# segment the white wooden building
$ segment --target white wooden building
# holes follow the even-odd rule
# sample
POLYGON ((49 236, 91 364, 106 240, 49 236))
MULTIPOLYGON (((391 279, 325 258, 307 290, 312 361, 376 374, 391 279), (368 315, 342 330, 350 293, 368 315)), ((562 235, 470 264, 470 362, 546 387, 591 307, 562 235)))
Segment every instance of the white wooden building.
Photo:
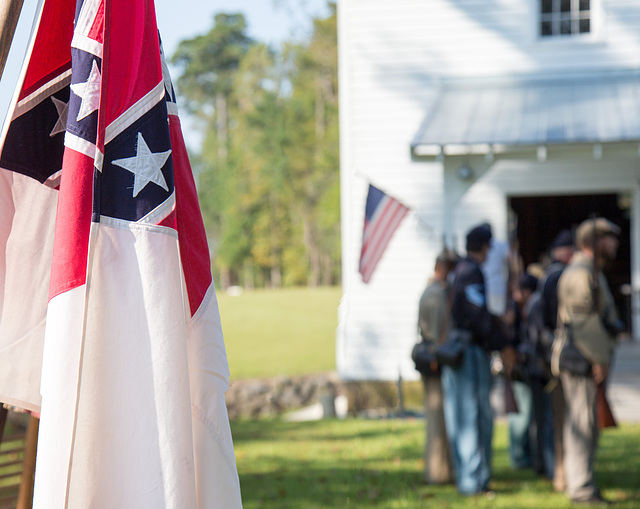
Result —
POLYGON ((337 335, 337 366, 342 378, 390 380, 416 377, 409 355, 416 338, 417 304, 444 239, 463 253, 465 234, 472 225, 489 221, 497 239, 507 240, 509 218, 517 216, 521 253, 526 263, 536 261, 560 228, 573 226, 594 212, 608 217, 624 228, 618 264, 609 277, 636 339, 640 331, 640 0, 365 0, 338 0, 340 88, 343 290, 337 335), (369 182, 412 209, 392 239, 368 285, 363 283, 358 272, 366 194, 369 182), (631 284, 631 306, 618 291, 623 283, 631 284))

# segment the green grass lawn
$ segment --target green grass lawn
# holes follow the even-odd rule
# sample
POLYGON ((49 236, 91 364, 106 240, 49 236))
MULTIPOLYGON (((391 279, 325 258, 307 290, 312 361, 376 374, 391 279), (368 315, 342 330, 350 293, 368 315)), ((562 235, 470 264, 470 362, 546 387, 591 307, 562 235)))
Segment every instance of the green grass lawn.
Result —
POLYGON ((11 423, 8 423, 3 437, 3 441, 0 445, 0 508, 4 509, 15 508, 20 482, 22 468, 24 441, 24 433, 16 433, 11 423))
MULTIPOLYGON (((367 420, 353 419, 344 421, 333 420, 302 423, 290 423, 279 421, 242 421, 232 423, 238 465, 245 509, 290 509, 385 508, 391 509, 446 508, 560 509, 572 507, 564 495, 554 492, 550 482, 537 476, 530 470, 514 470, 509 467, 507 448, 508 439, 506 423, 497 423, 495 434, 492 487, 496 494, 492 501, 483 496, 469 497, 459 496, 453 486, 428 486, 422 483, 424 432, 424 420, 367 420)), ((606 430, 602 435, 595 472, 604 496, 617 502, 616 509, 637 509, 640 505, 640 457, 637 453, 640 439, 640 425, 623 425, 615 430, 606 430)))
POLYGON ((221 318, 232 379, 293 375, 333 371, 335 367, 335 347, 337 320, 337 310, 341 295, 341 287, 323 287, 314 289, 300 288, 246 291, 241 296, 230 296, 221 291, 218 295, 221 318))
MULTIPOLYGON (((497 496, 492 500, 482 497, 461 498, 452 486, 425 486, 422 481, 424 436, 424 420, 372 420, 350 419, 302 423, 289 423, 277 420, 235 421, 232 426, 245 509, 300 509, 387 508, 391 509, 442 508, 560 509, 572 507, 565 496, 554 492, 549 481, 539 478, 530 470, 515 471, 509 467, 506 425, 502 422, 496 426, 492 484, 497 496)), ((304 374, 335 370, 335 333, 341 288, 297 289, 280 290, 257 290, 233 298, 221 292, 218 297, 232 379, 304 374)), ((618 502, 614 507, 622 509, 640 509, 640 424, 623 426, 603 433, 596 466, 597 478, 605 496, 618 502)))

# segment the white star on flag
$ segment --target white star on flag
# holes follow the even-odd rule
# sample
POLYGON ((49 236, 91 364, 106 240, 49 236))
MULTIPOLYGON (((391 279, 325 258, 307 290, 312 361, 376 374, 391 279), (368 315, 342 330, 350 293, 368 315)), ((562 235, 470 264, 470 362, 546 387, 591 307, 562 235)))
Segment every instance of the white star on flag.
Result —
POLYGON ((55 125, 50 134, 50 137, 52 137, 59 133, 62 133, 66 131, 66 127, 68 115, 68 103, 51 96, 51 98, 57 110, 58 115, 58 119, 55 125))
POLYGON ((134 182, 133 197, 136 197, 142 189, 144 189, 149 182, 153 182, 167 191, 169 190, 165 179, 161 170, 171 154, 171 150, 156 153, 152 153, 144 139, 142 133, 138 132, 136 156, 133 157, 114 160, 113 164, 121 167, 134 174, 134 182))
POLYGON ((99 108, 101 81, 101 75, 95 60, 93 60, 92 67, 89 77, 85 83, 79 83, 70 85, 71 90, 82 99, 81 105, 76 120, 79 121, 88 116, 99 108))

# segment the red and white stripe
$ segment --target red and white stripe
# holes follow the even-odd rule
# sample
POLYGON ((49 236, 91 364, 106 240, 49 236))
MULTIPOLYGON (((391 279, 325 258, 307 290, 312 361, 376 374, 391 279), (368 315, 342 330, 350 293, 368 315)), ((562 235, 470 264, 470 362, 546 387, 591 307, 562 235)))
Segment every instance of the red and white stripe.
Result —
POLYGON ((368 283, 392 236, 408 212, 408 208, 390 196, 385 196, 376 210, 372 219, 365 224, 363 236, 363 242, 360 259, 360 265, 359 269, 364 282, 368 283))

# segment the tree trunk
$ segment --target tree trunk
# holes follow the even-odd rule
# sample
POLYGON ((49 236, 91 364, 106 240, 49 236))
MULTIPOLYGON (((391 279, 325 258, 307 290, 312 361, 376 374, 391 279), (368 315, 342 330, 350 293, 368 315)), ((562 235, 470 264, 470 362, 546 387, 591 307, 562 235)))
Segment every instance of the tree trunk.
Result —
POLYGON ((228 121, 227 116, 227 104, 225 95, 219 92, 216 96, 216 125, 218 148, 217 146, 219 163, 225 163, 227 159, 228 151, 227 152, 228 140, 227 125, 228 121))
POLYGON ((271 268, 270 274, 271 284, 272 288, 280 288, 282 285, 281 269, 279 265, 276 265, 271 268))
POLYGON ((324 81, 324 76, 321 74, 316 80, 315 94, 316 98, 315 105, 315 132, 318 150, 320 154, 320 148, 325 136, 325 112, 324 81))
POLYGON ((321 262, 320 251, 318 243, 318 238, 316 226, 308 217, 308 213, 303 213, 302 218, 305 244, 309 258, 309 276, 307 282, 308 286, 315 287, 319 285, 320 278, 321 262))
POLYGON ((255 289, 254 275, 254 271, 253 262, 249 259, 245 259, 243 263, 243 282, 244 288, 251 290, 255 289))
POLYGON ((282 286, 281 267, 281 247, 278 240, 278 234, 280 227, 277 220, 278 199, 273 191, 270 195, 271 220, 270 237, 270 256, 271 260, 270 277, 270 281, 273 288, 279 288, 282 286))
POLYGON ((220 277, 221 289, 226 291, 229 287, 231 283, 231 276, 229 267, 221 267, 220 272, 220 277))
POLYGON ((332 283, 332 263, 331 256, 325 252, 322 256, 322 282, 323 286, 330 286, 332 283))

